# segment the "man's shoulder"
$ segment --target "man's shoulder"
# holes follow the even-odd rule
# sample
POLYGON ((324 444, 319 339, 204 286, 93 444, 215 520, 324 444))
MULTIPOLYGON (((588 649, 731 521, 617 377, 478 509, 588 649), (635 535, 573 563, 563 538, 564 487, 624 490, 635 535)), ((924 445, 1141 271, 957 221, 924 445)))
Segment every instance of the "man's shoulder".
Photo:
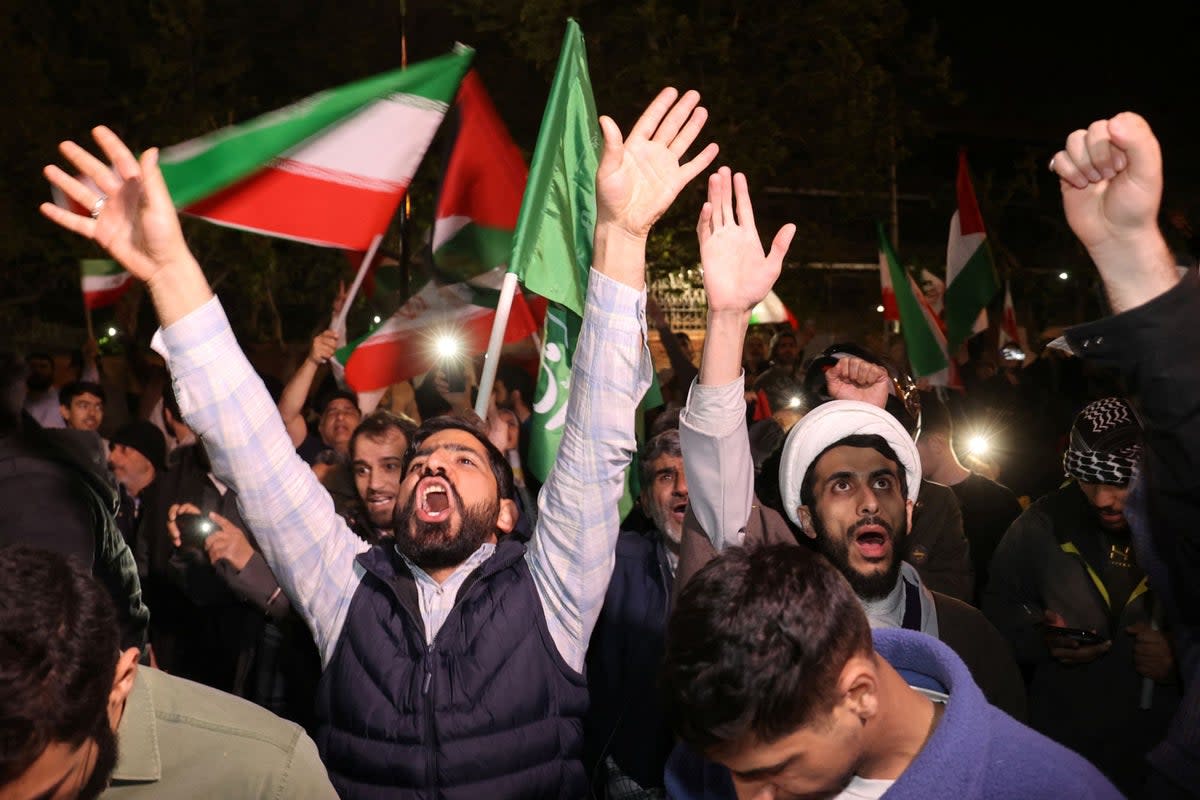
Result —
POLYGON ((139 677, 147 683, 152 700, 160 750, 169 752, 175 743, 185 744, 192 757, 198 757, 210 747, 223 751, 238 750, 247 762, 269 757, 271 753, 287 759, 306 735, 299 725, 281 718, 261 707, 243 699, 191 681, 148 668, 141 668, 139 677))
POLYGON ((1016 494, 1006 486, 986 476, 972 471, 969 476, 959 483, 950 487, 960 498, 963 493, 971 493, 997 499, 1011 500, 1014 505, 1018 503, 1016 494))

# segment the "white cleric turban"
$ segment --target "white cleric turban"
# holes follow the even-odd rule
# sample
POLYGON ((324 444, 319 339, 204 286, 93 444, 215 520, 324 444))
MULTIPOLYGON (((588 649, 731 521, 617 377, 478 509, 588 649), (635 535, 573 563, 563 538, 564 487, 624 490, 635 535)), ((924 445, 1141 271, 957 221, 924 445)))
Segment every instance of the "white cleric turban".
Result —
POLYGON ((919 455, 914 442, 903 426, 889 412, 865 402, 846 400, 834 400, 822 404, 803 417, 790 431, 783 448, 779 474, 781 498, 788 515, 796 525, 801 525, 797 511, 802 483, 810 467, 820 454, 835 442, 852 435, 877 435, 882 437, 895 452, 906 473, 907 495, 909 500, 916 502, 921 479, 921 467, 919 455))

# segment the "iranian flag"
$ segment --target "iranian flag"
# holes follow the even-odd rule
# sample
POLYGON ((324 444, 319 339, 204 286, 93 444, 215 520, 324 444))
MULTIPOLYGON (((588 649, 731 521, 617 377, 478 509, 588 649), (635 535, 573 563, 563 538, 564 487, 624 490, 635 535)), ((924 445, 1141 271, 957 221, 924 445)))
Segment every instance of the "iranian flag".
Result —
POLYGON ((794 315, 776 294, 773 290, 751 310, 750 324, 769 324, 786 323, 794 330, 799 329, 799 323, 794 315))
POLYGON ((473 57, 473 51, 460 45, 447 55, 313 95, 290 106, 163 150, 159 160, 174 203, 181 211, 218 224, 316 245, 366 251, 375 235, 386 230, 473 57))
POLYGON ((81 283, 84 305, 86 309, 96 309, 115 304, 132 285, 132 275, 124 270, 117 262, 109 259, 82 259, 80 263, 81 275, 81 283))
POLYGON ((883 308, 884 322, 900 322, 900 316, 897 304, 896 295, 892 280, 888 262, 884 256, 884 252, 881 248, 879 256, 879 263, 881 287, 881 303, 883 308))
POLYGON ((1001 340, 1001 345, 1010 342, 1020 344, 1019 329, 1017 323, 1011 292, 1011 284, 1006 281, 1002 323, 1000 328, 1001 340))
POLYGON ((926 301, 911 274, 901 266, 881 225, 878 225, 881 268, 886 268, 892 284, 895 288, 895 297, 908 356, 914 376, 928 378, 931 385, 951 385, 954 381, 952 374, 952 361, 949 357, 946 339, 936 314, 926 301))
POLYGON ((986 239, 986 232, 971 181, 965 151, 960 149, 956 185, 957 209, 951 219, 947 252, 947 281, 944 316, 946 324, 946 337, 952 351, 956 351, 971 336, 988 328, 987 307, 999 289, 999 283, 986 239))

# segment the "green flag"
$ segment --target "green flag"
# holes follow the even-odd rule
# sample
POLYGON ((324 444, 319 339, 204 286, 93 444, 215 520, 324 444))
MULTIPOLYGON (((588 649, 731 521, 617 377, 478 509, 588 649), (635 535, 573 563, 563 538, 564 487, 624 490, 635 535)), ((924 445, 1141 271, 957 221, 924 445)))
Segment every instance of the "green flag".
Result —
POLYGON ((901 327, 913 373, 918 377, 928 377, 932 385, 949 385, 952 380, 950 367, 951 363, 944 335, 934 313, 925 300, 910 273, 902 267, 881 224, 878 224, 881 269, 887 270, 893 287, 901 321, 901 327))
MULTIPOLYGON (((541 364, 535 395, 529 467, 534 476, 544 483, 555 460, 563 432, 573 357, 580 333, 592 253, 596 216, 595 178, 603 145, 590 81, 582 32, 573 18, 569 22, 535 148, 515 234, 510 267, 527 289, 548 299, 541 364)), ((623 517, 632 506, 629 471, 620 510, 623 517)), ((662 398, 654 385, 642 405, 662 398)))

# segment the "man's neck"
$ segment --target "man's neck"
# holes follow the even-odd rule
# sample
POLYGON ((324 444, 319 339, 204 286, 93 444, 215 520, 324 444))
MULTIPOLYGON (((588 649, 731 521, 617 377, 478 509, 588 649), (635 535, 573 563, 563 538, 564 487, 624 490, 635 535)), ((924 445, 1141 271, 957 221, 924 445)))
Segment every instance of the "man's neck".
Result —
POLYGON ((931 481, 948 486, 954 486, 966 480, 972 473, 955 458, 951 457, 944 460, 932 471, 924 476, 931 481))
POLYGON ((874 728, 870 731, 866 754, 856 773, 862 778, 892 780, 898 779, 915 759, 932 735, 941 714, 933 702, 915 690, 877 653, 879 683, 879 713, 868 723, 874 728))

